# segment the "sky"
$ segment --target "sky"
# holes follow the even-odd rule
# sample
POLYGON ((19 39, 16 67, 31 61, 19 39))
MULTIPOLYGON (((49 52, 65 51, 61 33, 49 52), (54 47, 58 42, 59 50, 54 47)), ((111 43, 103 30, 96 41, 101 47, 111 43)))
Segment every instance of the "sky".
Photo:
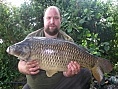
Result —
MULTIPOLYGON (((30 0, 6 0, 6 1, 11 3, 11 4, 15 6, 20 7, 21 4, 25 1, 29 2, 28 1, 30 0)), ((106 2, 108 0, 100 0, 106 2)), ((111 0, 113 1, 117 1, 118 4, 118 0, 111 0)))
POLYGON ((17 7, 20 7, 21 4, 26 1, 28 2, 30 0, 6 0, 6 2, 8 2, 17 7))

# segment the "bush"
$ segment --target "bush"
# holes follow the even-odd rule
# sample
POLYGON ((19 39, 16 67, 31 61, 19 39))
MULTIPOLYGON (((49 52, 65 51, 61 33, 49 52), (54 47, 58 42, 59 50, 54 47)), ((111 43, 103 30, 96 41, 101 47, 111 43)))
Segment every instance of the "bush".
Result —
POLYGON ((105 3, 100 2, 102 1, 96 0, 31 0, 31 3, 26 3, 22 4, 20 8, 15 7, 11 6, 10 7, 6 4, 2 3, 0 3, 0 50, 0 88, 7 89, 13 89, 11 82, 18 81, 20 81, 23 75, 18 71, 17 66, 18 60, 16 60, 17 58, 7 54, 6 50, 8 46, 24 39, 27 34, 42 27, 43 27, 43 12, 46 7, 51 5, 55 5, 59 7, 61 9, 62 17, 62 30, 64 31, 71 36, 78 45, 81 45, 88 49, 90 53, 94 54, 95 55, 109 59, 113 64, 114 66, 114 71, 113 73, 114 75, 118 73, 117 69, 118 53, 118 15, 117 11, 118 7, 116 6, 112 6, 111 2, 105 3), (2 42, 1 40, 3 40, 3 44, 2 42))

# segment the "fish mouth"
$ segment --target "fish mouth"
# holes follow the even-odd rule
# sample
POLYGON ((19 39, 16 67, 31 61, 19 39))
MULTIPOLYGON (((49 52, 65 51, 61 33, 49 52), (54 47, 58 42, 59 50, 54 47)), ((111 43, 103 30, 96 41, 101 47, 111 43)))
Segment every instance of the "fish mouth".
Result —
POLYGON ((6 51, 7 53, 16 57, 19 59, 24 59, 22 60, 29 58, 30 52, 30 50, 29 49, 25 50, 27 49, 23 49, 23 47, 20 47, 23 45, 11 45, 13 46, 9 46, 6 51))
POLYGON ((16 50, 14 48, 10 46, 10 47, 7 48, 6 52, 10 54, 14 54, 12 53, 16 50))
POLYGON ((17 52, 16 48, 19 48, 15 46, 9 46, 6 51, 8 53, 12 55, 14 55, 19 56, 20 52, 17 52))

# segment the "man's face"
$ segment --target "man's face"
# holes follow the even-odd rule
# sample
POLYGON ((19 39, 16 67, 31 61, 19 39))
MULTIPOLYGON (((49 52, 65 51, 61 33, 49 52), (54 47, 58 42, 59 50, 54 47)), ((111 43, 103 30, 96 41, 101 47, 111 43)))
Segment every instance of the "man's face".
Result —
POLYGON ((60 14, 58 10, 54 8, 50 8, 46 10, 44 17, 44 29, 46 33, 52 36, 57 34, 60 28, 61 23, 61 19, 60 14))

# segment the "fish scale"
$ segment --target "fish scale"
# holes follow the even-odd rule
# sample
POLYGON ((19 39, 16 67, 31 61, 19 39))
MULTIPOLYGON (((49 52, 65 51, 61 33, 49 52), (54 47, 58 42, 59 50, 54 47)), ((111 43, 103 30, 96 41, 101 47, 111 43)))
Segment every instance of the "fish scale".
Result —
POLYGON ((92 55, 83 48, 80 46, 72 42, 66 41, 65 40, 53 39, 41 37, 30 37, 28 38, 27 38, 22 41, 8 47, 7 50, 8 53, 17 57, 21 60, 30 61, 35 59, 40 62, 39 63, 40 68, 46 71, 47 76, 50 77, 54 75, 54 74, 59 72, 60 71, 62 72, 67 70, 67 65, 72 61, 76 61, 81 65, 79 66, 83 67, 87 68, 91 70, 93 75, 96 79, 96 80, 100 82, 103 78, 103 75, 104 73, 108 73, 112 70, 112 66, 110 62, 106 59, 105 59, 92 55))

